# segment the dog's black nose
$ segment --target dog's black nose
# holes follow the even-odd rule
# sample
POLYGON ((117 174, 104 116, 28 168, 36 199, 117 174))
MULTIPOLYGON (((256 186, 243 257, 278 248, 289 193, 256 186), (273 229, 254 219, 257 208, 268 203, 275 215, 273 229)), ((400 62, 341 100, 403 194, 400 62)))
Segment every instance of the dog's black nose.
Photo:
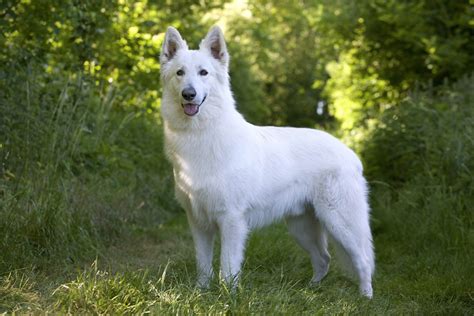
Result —
POLYGON ((185 100, 190 101, 194 99, 196 95, 196 91, 193 87, 189 87, 182 90, 182 95, 185 100))

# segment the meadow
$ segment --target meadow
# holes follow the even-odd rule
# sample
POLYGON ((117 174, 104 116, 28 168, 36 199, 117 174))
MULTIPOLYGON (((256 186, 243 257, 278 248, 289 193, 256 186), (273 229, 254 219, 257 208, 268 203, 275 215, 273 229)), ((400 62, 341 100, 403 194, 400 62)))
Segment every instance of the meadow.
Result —
POLYGON ((467 2, 452 1, 408 3, 361 1, 356 5, 322 0, 311 4, 267 1, 179 1, 173 4, 163 1, 111 2, 39 1, 5 2, 0 8, 1 30, 0 55, 0 313, 161 314, 316 314, 428 314, 471 315, 474 310, 474 173, 474 72, 472 22, 474 18, 467 2), (171 165, 164 158, 160 111, 159 50, 167 24, 177 26, 193 47, 213 23, 223 24, 232 58, 231 70, 232 86, 241 112, 252 123, 314 127, 327 130, 341 138, 361 155, 371 190, 372 225, 376 254, 373 301, 359 297, 356 283, 344 274, 333 259, 328 277, 318 286, 310 288, 311 266, 308 257, 288 234, 283 222, 252 233, 248 244, 241 283, 235 293, 216 279, 208 291, 195 289, 195 265, 192 242, 184 214, 174 199, 171 165))

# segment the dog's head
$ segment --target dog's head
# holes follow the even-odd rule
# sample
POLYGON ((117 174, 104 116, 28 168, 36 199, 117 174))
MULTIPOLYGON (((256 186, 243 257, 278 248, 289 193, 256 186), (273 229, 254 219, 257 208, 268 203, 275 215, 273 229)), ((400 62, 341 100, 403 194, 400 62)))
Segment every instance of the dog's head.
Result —
POLYGON ((202 41, 198 50, 189 50, 187 45, 177 30, 172 27, 168 28, 164 40, 160 57, 162 83, 163 81, 163 98, 162 111, 172 114, 175 119, 183 119, 197 116, 203 108, 217 98, 222 88, 229 90, 228 68, 229 57, 222 32, 218 26, 211 29, 202 41))

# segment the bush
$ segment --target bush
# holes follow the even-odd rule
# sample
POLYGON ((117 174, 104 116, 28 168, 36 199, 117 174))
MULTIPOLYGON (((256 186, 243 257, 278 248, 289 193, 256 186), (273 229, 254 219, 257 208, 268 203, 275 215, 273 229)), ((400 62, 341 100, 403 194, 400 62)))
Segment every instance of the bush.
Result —
MULTIPOLYGON (((394 243, 394 247, 403 247, 402 253, 418 256, 420 264, 427 264, 441 269, 455 269, 460 276, 470 274, 468 261, 472 258, 474 242, 472 232, 474 225, 472 206, 474 202, 474 180, 472 172, 474 168, 474 77, 470 76, 460 80, 452 86, 445 86, 433 91, 417 92, 398 106, 385 111, 370 136, 362 153, 365 163, 366 171, 374 189, 372 193, 374 212, 374 230, 379 242, 394 243), (441 262, 431 261, 437 256, 454 259, 441 262)), ((455 282, 468 283, 461 276, 455 282)))
POLYGON ((379 180, 394 184, 404 183, 420 176, 439 181, 444 180, 448 186, 452 186, 457 190, 462 190, 469 187, 472 182, 472 172, 474 165, 474 77, 470 76, 459 81, 451 87, 446 86, 425 92, 416 92, 399 105, 385 111, 369 136, 362 153, 366 165, 366 169, 370 178, 379 180))
POLYGON ((171 174, 162 154, 162 132, 158 119, 144 111, 132 111, 113 106, 117 93, 111 85, 97 90, 87 77, 76 75, 70 78, 58 78, 54 81, 29 67, 29 71, 19 72, 12 78, 19 81, 12 85, 5 85, 1 95, 0 110, 2 121, 2 133, 5 137, 0 144, 2 157, 0 185, 0 254, 0 272, 33 264, 40 265, 53 258, 60 261, 73 262, 86 256, 95 256, 100 247, 113 241, 122 231, 124 223, 156 224, 164 220, 176 207, 172 198, 171 174))

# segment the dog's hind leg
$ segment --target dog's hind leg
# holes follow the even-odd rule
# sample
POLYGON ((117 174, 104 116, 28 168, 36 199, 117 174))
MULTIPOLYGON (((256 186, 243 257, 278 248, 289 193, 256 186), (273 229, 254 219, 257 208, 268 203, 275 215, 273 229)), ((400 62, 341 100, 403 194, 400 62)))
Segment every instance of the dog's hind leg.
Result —
POLYGON ((311 283, 315 284, 320 282, 326 275, 329 268, 330 256, 327 250, 327 238, 325 230, 320 223, 315 217, 312 208, 301 215, 287 218, 286 220, 290 234, 294 237, 300 246, 309 253, 313 269, 313 275, 311 283))
POLYGON ((362 295, 371 298, 373 294, 371 282, 372 276, 374 269, 374 257, 372 243, 372 237, 369 225, 369 208, 366 196, 365 180, 360 176, 352 174, 346 175, 330 174, 319 192, 319 196, 315 201, 315 210, 317 218, 320 220, 335 242, 336 250, 342 255, 342 259, 349 258, 348 262, 342 262, 343 266, 354 272, 358 277, 360 284, 360 291, 362 295))

